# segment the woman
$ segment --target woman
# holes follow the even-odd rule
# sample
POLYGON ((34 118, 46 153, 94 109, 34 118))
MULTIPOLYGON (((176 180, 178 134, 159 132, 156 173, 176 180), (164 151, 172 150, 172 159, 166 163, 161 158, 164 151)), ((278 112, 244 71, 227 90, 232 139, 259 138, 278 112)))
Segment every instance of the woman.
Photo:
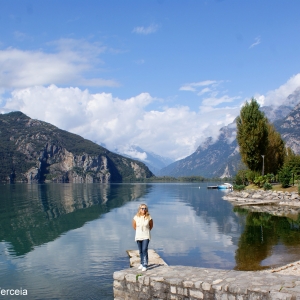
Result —
POLYGON ((139 267, 137 267, 143 271, 147 271, 148 261, 148 245, 151 238, 150 233, 150 232, 153 227, 153 221, 148 211, 148 208, 146 204, 141 204, 139 207, 137 214, 134 217, 132 223, 134 230, 136 230, 135 237, 135 241, 137 241, 137 243, 139 251, 141 263, 139 267))

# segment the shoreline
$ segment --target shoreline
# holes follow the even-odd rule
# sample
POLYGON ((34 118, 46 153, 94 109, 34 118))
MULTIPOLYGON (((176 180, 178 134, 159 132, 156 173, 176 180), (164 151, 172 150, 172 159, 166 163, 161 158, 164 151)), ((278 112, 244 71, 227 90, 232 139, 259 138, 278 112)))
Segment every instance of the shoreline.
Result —
MULTIPOLYGON (((270 191, 258 190, 252 190, 247 190, 239 191, 233 191, 223 196, 223 199, 233 204, 233 206, 244 208, 250 211, 260 212, 264 212, 278 216, 285 216, 290 218, 297 217, 300 213, 300 195, 296 192, 288 192, 269 190, 270 191)), ((279 267, 261 271, 257 271, 260 273, 275 273, 285 275, 291 275, 300 276, 300 260, 293 262, 279 267)))
POLYGON ((261 271, 258 272, 262 273, 275 273, 285 275, 289 275, 300 276, 300 260, 293 262, 282 266, 280 267, 270 269, 261 271))

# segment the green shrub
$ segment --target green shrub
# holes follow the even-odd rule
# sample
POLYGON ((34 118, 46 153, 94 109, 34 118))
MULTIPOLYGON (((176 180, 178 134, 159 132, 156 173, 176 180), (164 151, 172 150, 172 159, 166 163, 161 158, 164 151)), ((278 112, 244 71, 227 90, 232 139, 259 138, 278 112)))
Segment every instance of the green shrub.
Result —
POLYGON ((269 183, 274 181, 274 175, 272 174, 267 174, 263 176, 257 176, 254 180, 254 184, 261 188, 262 186, 263 188, 266 183, 269 183))
POLYGON ((234 180, 237 186, 238 185, 242 185, 243 183, 243 181, 241 177, 237 174, 234 179, 234 180))
POLYGON ((258 176, 256 177, 255 177, 254 181, 253 181, 256 186, 261 187, 266 183, 266 177, 264 176, 258 176))
POLYGON ((271 184, 267 182, 265 184, 264 182, 263 189, 266 190, 272 190, 273 188, 272 184, 271 184))
POLYGON ((247 175, 248 170, 246 169, 239 169, 234 179, 235 184, 238 185, 247 185, 248 182, 247 175))
POLYGON ((247 178, 250 183, 253 183, 256 177, 260 176, 259 172, 255 171, 247 170, 246 174, 247 178))
POLYGON ((298 193, 300 196, 300 185, 298 183, 298 193))
POLYGON ((239 185, 235 184, 234 186, 233 184, 233 189, 239 191, 244 190, 245 189, 245 185, 239 185))
POLYGON ((289 186, 290 181, 292 177, 292 173, 289 167, 285 166, 283 167, 282 168, 278 174, 279 180, 279 181, 281 184, 283 188, 285 188, 289 186))

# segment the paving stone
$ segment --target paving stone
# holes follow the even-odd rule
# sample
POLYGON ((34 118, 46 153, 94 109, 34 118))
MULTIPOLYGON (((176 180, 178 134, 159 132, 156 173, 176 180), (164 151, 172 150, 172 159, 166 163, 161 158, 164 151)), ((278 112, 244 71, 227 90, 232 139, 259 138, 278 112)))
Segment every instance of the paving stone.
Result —
POLYGON ((183 281, 183 286, 186 287, 193 287, 194 285, 195 284, 191 281, 183 281))
POLYGON ((126 281, 129 282, 136 282, 137 280, 136 275, 132 274, 127 274, 125 277, 126 281))
POLYGON ((115 280, 124 280, 126 273, 122 272, 114 272, 113 277, 115 280))
POLYGON ((204 297, 204 295, 201 291, 197 290, 190 290, 189 293, 190 291, 190 296, 195 298, 198 299, 203 299, 204 297))

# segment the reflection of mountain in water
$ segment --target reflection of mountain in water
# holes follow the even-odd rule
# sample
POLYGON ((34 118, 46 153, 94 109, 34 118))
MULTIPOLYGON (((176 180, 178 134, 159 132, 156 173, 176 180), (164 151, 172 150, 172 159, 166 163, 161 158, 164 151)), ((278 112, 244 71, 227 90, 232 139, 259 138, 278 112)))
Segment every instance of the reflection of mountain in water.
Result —
POLYGON ((246 214, 246 226, 244 231, 241 235, 236 253, 236 270, 259 270, 270 267, 261 265, 262 261, 267 258, 272 254, 272 250, 274 246, 280 244, 289 247, 289 255, 294 251, 299 253, 300 243, 300 229, 299 231, 300 217, 296 222, 286 217, 277 217, 266 213, 250 212, 240 209, 234 209, 241 214, 246 214))
POLYGON ((120 207, 127 202, 132 201, 148 193, 149 185, 130 185, 114 184, 110 185, 88 184, 57 184, 29 185, 16 185, 7 185, 1 187, 0 218, 0 241, 5 241, 11 243, 12 251, 15 255, 23 255, 31 251, 35 247, 54 240, 62 234, 70 230, 82 227, 85 223, 96 219, 114 208, 120 207))

